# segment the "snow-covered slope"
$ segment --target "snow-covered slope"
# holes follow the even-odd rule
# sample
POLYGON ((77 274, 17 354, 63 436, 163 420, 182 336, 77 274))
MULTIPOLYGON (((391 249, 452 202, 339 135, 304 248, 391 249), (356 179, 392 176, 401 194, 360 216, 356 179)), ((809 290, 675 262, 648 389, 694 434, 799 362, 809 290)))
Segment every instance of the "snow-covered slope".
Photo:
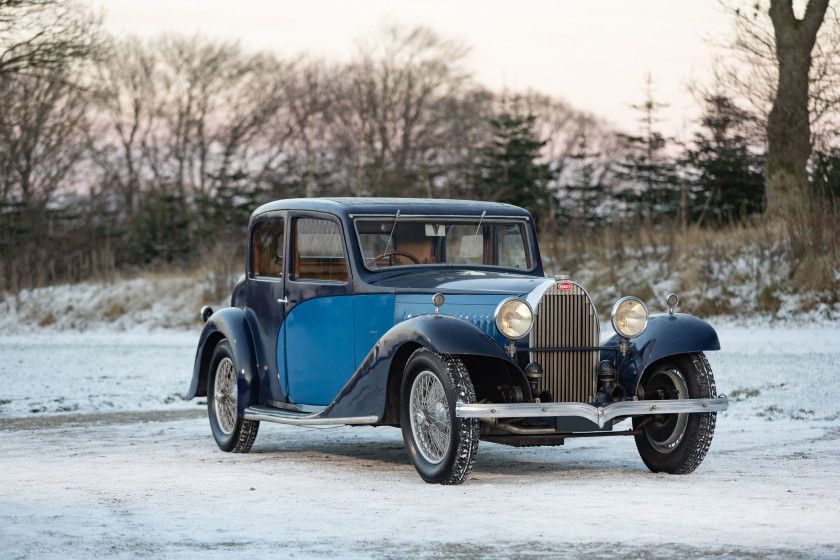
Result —
POLYGON ((120 279, 109 282, 88 282, 25 290, 16 295, 7 295, 0 300, 0 331, 8 333, 20 330, 77 331, 102 330, 113 331, 167 329, 187 329, 200 324, 199 309, 205 304, 217 309, 229 305, 227 298, 215 298, 211 295, 212 279, 206 276, 174 276, 146 276, 130 279, 120 279))

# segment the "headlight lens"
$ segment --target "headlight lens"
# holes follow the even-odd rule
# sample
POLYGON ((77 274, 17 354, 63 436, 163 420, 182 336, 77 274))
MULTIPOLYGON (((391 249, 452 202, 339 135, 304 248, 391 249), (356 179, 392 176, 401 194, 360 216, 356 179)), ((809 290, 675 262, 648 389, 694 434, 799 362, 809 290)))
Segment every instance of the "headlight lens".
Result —
POLYGON ((613 327, 618 334, 626 338, 631 338, 639 336, 646 328, 648 320, 648 312, 643 302, 637 298, 633 297, 626 297, 619 300, 613 307, 611 318, 613 327))
POLYGON ((500 303, 495 312, 495 322, 498 329, 502 335, 509 339, 515 340, 523 337, 529 333, 533 323, 533 313, 531 307, 523 300, 516 298, 510 298, 500 303))

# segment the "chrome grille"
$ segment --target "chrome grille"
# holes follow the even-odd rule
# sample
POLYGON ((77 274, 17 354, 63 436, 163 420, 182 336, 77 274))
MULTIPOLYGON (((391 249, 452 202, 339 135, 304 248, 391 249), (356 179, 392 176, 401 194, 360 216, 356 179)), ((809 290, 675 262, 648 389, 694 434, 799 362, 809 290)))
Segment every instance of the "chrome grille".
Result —
MULTIPOLYGON (((542 296, 535 311, 535 320, 529 345, 533 348, 553 348, 594 347, 598 345, 599 328, 597 314, 586 292, 575 284, 571 284, 571 289, 561 290, 556 282, 542 296)), ((530 359, 543 365, 544 376, 537 388, 541 391, 546 390, 552 394, 555 402, 591 402, 595 397, 597 376, 596 372, 599 356, 598 351, 530 352, 530 359)))

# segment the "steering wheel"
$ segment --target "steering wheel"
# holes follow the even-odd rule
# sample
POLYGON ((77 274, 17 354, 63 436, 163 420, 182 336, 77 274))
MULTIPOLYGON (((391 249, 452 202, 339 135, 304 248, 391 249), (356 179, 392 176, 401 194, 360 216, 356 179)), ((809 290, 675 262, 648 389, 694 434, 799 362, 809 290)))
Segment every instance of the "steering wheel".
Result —
POLYGON ((418 258, 408 253, 400 251, 390 251, 374 257, 373 258, 374 263, 382 259, 389 258, 395 256, 400 256, 405 257, 410 260, 415 264, 421 264, 418 258))

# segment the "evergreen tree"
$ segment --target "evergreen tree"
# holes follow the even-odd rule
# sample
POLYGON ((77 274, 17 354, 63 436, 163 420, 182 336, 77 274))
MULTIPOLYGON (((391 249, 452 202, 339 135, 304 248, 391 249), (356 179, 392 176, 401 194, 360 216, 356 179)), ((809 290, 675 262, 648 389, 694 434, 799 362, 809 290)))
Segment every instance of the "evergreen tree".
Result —
POLYGON ((812 157, 812 188, 815 195, 840 199, 840 149, 835 148, 831 148, 826 151, 815 151, 812 157))
POLYGON ((625 185, 617 194, 617 198, 625 203, 627 209, 645 221, 660 223, 664 217, 675 216, 680 206, 681 191, 678 187, 680 181, 675 160, 667 154, 668 140, 655 128, 657 112, 667 105, 654 101, 651 78, 649 74, 646 78, 646 99, 641 105, 632 105, 633 109, 641 112, 642 134, 637 136, 622 135, 628 156, 616 164, 615 177, 625 185))
POLYGON ((609 211, 613 201, 613 194, 607 182, 609 165, 604 165, 602 154, 590 150, 585 133, 583 134, 576 151, 570 157, 569 169, 562 188, 565 195, 562 203, 558 205, 557 215, 558 227, 563 228, 569 227, 574 223, 587 229, 594 229, 609 219, 609 211))
POLYGON ((706 110, 701 120, 702 130, 694 135, 694 149, 687 150, 684 163, 694 171, 691 181, 691 217, 700 222, 710 219, 720 223, 737 221, 762 212, 764 203, 763 156, 754 152, 750 146, 750 133, 751 115, 735 106, 729 98, 717 94, 706 98, 706 110))
POLYGON ((553 178, 554 173, 547 164, 537 163, 540 156, 540 150, 546 143, 538 139, 534 131, 535 115, 524 116, 505 111, 490 121, 492 132, 491 142, 481 151, 477 172, 477 191, 482 199, 486 200, 510 203, 527 209, 538 223, 541 218, 547 214, 549 206, 548 182, 553 178))

